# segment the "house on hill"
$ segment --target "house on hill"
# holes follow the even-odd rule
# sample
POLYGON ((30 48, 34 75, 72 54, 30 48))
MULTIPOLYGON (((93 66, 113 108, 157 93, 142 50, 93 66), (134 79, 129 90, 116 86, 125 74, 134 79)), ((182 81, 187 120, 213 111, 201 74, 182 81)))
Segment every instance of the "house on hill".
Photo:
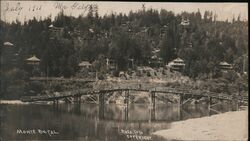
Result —
POLYGON ((89 62, 87 61, 83 61, 79 63, 78 66, 80 69, 90 69, 92 66, 93 65, 89 62))
POLYGON ((117 70, 117 65, 116 61, 112 59, 106 58, 106 63, 107 69, 112 71, 117 70))
POLYGON ((169 62, 167 66, 171 69, 170 70, 182 72, 185 66, 184 60, 181 59, 181 58, 177 58, 173 60, 174 61, 169 62))
POLYGON ((179 24, 183 26, 188 26, 190 24, 190 20, 188 19, 184 20, 186 19, 182 19, 181 23, 179 24))
POLYGON ((78 71, 76 75, 77 77, 82 78, 95 78, 96 76, 96 72, 94 70, 93 64, 92 64, 88 61, 81 61, 78 65, 78 71))
POLYGON ((224 61, 222 62, 221 63, 220 61, 219 66, 222 71, 224 71, 232 70, 232 65, 224 61))
POLYGON ((50 35, 50 39, 53 39, 62 37, 64 33, 64 28, 59 27, 55 27, 52 23, 49 27, 50 35))
POLYGON ((1 60, 0 58, 1 62, 0 63, 1 63, 4 69, 8 69, 16 67, 18 64, 18 62, 19 58, 18 60, 19 55, 17 49, 13 43, 9 42, 4 42, 3 45, 3 47, 1 51, 1 60))
POLYGON ((158 68, 162 66, 163 62, 162 58, 158 57, 157 55, 153 55, 153 57, 152 55, 148 62, 150 67, 154 67, 158 68))
POLYGON ((34 54, 33 56, 25 60, 25 61, 27 65, 28 72, 31 72, 31 75, 34 76, 40 76, 39 66, 40 62, 40 58, 39 60, 34 54))

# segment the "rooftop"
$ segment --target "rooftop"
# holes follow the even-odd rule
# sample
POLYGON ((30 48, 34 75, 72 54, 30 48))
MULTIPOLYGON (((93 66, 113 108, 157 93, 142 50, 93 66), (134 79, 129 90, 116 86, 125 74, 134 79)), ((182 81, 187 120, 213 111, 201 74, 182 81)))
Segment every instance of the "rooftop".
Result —
POLYGON ((178 57, 179 58, 174 59, 173 62, 184 62, 184 60, 182 60, 182 59, 178 57))
POLYGON ((220 65, 224 65, 227 66, 232 65, 228 63, 224 61, 225 62, 220 62, 220 65))
POLYGON ((25 60, 28 60, 26 61, 38 62, 41 60, 39 59, 34 55, 33 56, 25 60))
POLYGON ((79 63, 78 66, 82 67, 83 66, 91 66, 91 64, 87 61, 83 61, 79 63))
POLYGON ((13 46, 13 44, 9 42, 4 42, 4 46, 13 46))

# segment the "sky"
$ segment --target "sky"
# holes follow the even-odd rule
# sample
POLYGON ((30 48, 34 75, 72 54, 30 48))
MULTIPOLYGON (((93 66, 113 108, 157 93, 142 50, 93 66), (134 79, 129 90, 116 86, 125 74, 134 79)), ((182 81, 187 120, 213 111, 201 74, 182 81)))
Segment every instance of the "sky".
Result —
POLYGON ((1 1, 1 20, 8 22, 16 21, 16 19, 22 22, 26 20, 33 19, 34 16, 39 19, 41 18, 43 19, 51 15, 52 19, 63 9, 64 13, 67 15, 71 15, 77 17, 81 14, 85 16, 87 12, 86 7, 90 4, 94 4, 98 5, 98 10, 100 17, 106 14, 115 13, 119 14, 120 12, 126 14, 130 11, 137 11, 142 8, 142 4, 146 4, 145 5, 146 10, 151 8, 160 10, 161 9, 165 9, 169 11, 173 11, 175 14, 179 14, 184 11, 191 12, 197 12, 199 9, 203 16, 204 11, 209 10, 218 15, 218 20, 224 20, 228 19, 230 22, 234 16, 236 19, 240 13, 241 19, 248 20, 248 3, 197 3, 163 2, 102 2, 94 1, 96 2, 80 1, 65 1, 61 2, 55 1, 1 1))

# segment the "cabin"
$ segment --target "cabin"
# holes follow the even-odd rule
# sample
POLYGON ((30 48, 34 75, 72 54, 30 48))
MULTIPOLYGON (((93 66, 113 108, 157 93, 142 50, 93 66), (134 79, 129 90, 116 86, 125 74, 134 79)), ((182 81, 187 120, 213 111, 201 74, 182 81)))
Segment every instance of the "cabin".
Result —
POLYGON ((3 67, 4 65, 3 69, 9 69, 14 67, 19 64, 18 63, 19 58, 18 60, 19 55, 17 51, 17 49, 13 43, 9 42, 4 42, 3 45, 3 47, 1 51, 2 51, 1 54, 1 63, 3 67))
POLYGON ((64 33, 64 28, 56 27, 52 24, 49 26, 50 35, 50 39, 53 39, 62 37, 64 33))
POLYGON ((117 70, 117 65, 115 60, 107 58, 106 61, 106 63, 107 69, 112 71, 117 70))
POLYGON ((25 61, 28 66, 29 67, 27 67, 29 72, 31 72, 32 76, 36 76, 40 75, 39 72, 40 74, 39 69, 40 59, 35 56, 34 54, 33 56, 25 60, 25 61))
POLYGON ((151 57, 148 62, 149 62, 149 66, 154 68, 158 68, 162 66, 163 62, 162 58, 161 58, 156 55, 155 55, 151 56, 151 57))
POLYGON ((168 27, 168 25, 165 25, 161 27, 160 32, 160 37, 164 37, 167 31, 168 27))
POLYGON ((219 68, 223 71, 233 70, 232 69, 232 65, 224 61, 219 63, 219 68))
POLYGON ((190 29, 190 20, 185 18, 182 18, 180 25, 179 23, 180 29, 180 31, 183 32, 188 32, 190 29))
POLYGON ((170 70, 182 72, 184 69, 185 65, 184 60, 181 59, 181 58, 177 58, 173 60, 174 61, 169 62, 167 66, 171 69, 170 70))
POLYGON ((79 63, 78 66, 80 69, 90 69, 92 66, 93 65, 89 62, 87 61, 83 61, 79 63))

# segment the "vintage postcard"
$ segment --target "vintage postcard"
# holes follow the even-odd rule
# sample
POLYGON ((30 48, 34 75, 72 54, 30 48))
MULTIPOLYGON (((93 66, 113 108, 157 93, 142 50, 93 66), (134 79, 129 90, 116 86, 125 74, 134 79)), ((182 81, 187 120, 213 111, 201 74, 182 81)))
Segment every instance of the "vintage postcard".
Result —
POLYGON ((1 51, 0 82, 0 141, 28 141, 51 140, 108 141, 165 141, 169 140, 228 141, 248 141, 248 7, 248 3, 240 2, 194 2, 146 2, 56 1, 6 1, 1 1, 0 42, 1 51))

